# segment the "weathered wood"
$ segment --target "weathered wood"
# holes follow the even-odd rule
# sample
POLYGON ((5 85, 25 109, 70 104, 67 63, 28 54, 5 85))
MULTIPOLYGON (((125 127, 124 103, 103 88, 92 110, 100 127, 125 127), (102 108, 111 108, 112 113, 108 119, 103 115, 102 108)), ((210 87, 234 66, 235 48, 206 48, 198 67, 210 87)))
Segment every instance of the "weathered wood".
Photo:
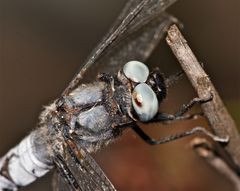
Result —
POLYGON ((234 189, 234 191, 240 191, 240 180, 237 174, 236 175, 236 171, 238 171, 238 167, 237 166, 233 166, 231 161, 228 161, 229 157, 219 145, 210 143, 209 141, 203 138, 202 138, 197 137, 192 140, 190 144, 193 149, 197 152, 198 156, 199 156, 220 173, 225 176, 228 180, 232 182, 234 189))
POLYGON ((213 130, 218 136, 223 137, 229 136, 230 140, 227 146, 225 147, 227 151, 231 156, 236 164, 240 167, 240 137, 236 125, 223 103, 218 93, 210 80, 208 76, 203 69, 197 59, 188 45, 187 42, 175 24, 168 29, 168 34, 166 38, 167 44, 169 45, 173 52, 197 93, 200 98, 206 98, 212 95, 213 97, 212 101, 201 105, 204 113, 209 123, 213 130))

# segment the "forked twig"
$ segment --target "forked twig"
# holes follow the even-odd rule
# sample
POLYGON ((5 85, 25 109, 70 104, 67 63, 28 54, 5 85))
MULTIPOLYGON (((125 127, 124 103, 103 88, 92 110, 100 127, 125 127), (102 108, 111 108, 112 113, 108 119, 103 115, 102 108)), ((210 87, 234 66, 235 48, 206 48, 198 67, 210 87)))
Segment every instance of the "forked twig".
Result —
POLYGON ((234 166, 232 164, 230 160, 229 162, 229 157, 219 145, 215 144, 214 145, 207 141, 206 139, 197 137, 192 140, 190 144, 192 148, 196 151, 198 155, 202 158, 220 173, 222 174, 229 180, 233 183, 234 189, 236 191, 240 191, 240 180, 237 174, 236 175, 236 171, 238 171, 238 167, 234 166))
POLYGON ((235 123, 225 107, 218 93, 210 80, 208 76, 203 69, 197 59, 188 45, 187 42, 179 30, 176 25, 172 25, 168 31, 168 34, 166 38, 167 44, 169 45, 173 52, 197 93, 200 98, 204 98, 209 97, 211 94, 213 97, 212 101, 202 104, 201 106, 206 117, 216 135, 220 137, 224 137, 229 136, 229 144, 225 147, 227 152, 229 153, 235 163, 240 167, 240 137, 235 123))

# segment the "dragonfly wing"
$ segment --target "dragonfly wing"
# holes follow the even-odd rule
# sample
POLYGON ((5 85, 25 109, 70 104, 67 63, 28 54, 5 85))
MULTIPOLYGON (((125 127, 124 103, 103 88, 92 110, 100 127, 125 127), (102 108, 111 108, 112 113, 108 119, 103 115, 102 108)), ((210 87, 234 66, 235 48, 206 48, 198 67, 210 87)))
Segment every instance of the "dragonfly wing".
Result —
POLYGON ((59 174, 59 171, 55 171, 53 177, 52 186, 54 191, 74 191, 72 187, 70 186, 68 182, 64 180, 63 176, 60 172, 59 174))
POLYGON ((67 145, 66 153, 62 154, 58 153, 54 160, 58 170, 58 172, 55 176, 54 183, 53 183, 55 191, 64 191, 62 190, 69 191, 116 191, 116 190, 110 181, 104 173, 99 166, 86 150, 82 149, 78 149, 76 146, 72 147, 73 143, 67 145))
MULTIPOLYGON (((121 69, 123 65, 129 61, 133 60, 137 60, 143 62, 150 56, 156 46, 157 46, 169 27, 172 23, 177 22, 177 19, 166 13, 160 15, 156 18, 150 22, 147 22, 145 26, 140 28, 132 33, 128 32, 128 35, 126 35, 124 40, 119 42, 112 46, 110 50, 98 60, 98 64, 93 67, 97 72, 114 73, 121 69)), ((91 74, 97 76, 90 70, 86 72, 86 76, 90 76, 91 74)), ((91 79, 95 78, 91 75, 91 79)))
MULTIPOLYGON (((141 58, 145 58, 141 60, 146 60, 149 55, 145 53, 153 50, 153 46, 159 42, 153 43, 153 36, 146 38, 144 42, 150 45, 146 45, 144 50, 134 46, 134 51, 126 52, 127 48, 123 46, 129 46, 130 41, 133 44, 139 44, 143 41, 137 41, 141 38, 126 38, 129 36, 141 35, 146 34, 148 28, 144 29, 146 25, 147 25, 155 20, 159 20, 158 15, 162 14, 166 8, 177 0, 135 0, 137 1, 131 0, 133 1, 128 2, 122 12, 113 26, 108 33, 93 51, 89 58, 87 60, 81 67, 79 71, 75 76, 63 93, 63 95, 66 94, 79 84, 79 82, 86 82, 95 78, 98 72, 97 68, 102 68, 106 69, 109 67, 115 67, 116 72, 124 63, 120 61, 116 69, 115 64, 107 63, 113 59, 109 59, 104 56, 121 42, 122 49, 118 48, 118 51, 123 51, 122 55, 126 58, 123 60, 129 60, 133 54, 142 54, 141 58), (103 67, 98 67, 100 59, 102 63, 105 63, 103 67), (84 81, 82 80, 84 74, 84 81), (91 67, 91 70, 88 69, 91 67), (138 31, 142 31, 142 33, 138 31), (127 39, 127 41, 124 40, 127 39)), ((161 21, 165 24, 160 25, 166 25, 164 28, 169 25, 169 18, 173 23, 172 17, 168 17, 164 19, 160 15, 161 21), (167 18, 168 22, 165 22, 167 18)), ((158 32, 161 37, 163 30, 158 31, 158 26, 155 24, 155 34, 158 32)), ((114 55, 112 52, 112 56, 114 59, 114 55)))

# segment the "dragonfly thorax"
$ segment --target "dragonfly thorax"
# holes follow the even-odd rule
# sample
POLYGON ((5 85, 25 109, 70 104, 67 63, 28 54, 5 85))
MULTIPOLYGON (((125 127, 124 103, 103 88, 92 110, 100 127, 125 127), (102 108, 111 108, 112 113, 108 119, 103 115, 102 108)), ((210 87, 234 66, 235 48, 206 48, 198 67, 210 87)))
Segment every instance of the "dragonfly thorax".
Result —
MULTIPOLYGON (((57 102, 57 121, 58 126, 61 128, 60 132, 67 132, 70 137, 75 140, 80 147, 85 148, 89 152, 94 152, 100 149, 101 147, 106 145, 120 135, 123 129, 121 127, 133 122, 132 118, 128 117, 128 112, 131 106, 131 93, 126 85, 122 81, 117 78, 117 75, 110 76, 106 74, 102 74, 97 80, 98 81, 88 84, 83 84, 81 85, 57 102)), ((53 127, 57 125, 49 125, 53 127)))

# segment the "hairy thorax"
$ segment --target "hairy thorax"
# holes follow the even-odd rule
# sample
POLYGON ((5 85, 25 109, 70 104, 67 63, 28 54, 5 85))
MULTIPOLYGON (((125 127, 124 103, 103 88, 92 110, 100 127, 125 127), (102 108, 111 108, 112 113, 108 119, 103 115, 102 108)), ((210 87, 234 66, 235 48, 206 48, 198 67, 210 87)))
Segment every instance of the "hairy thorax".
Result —
POLYGON ((63 140, 66 134, 70 135, 79 148, 84 148, 89 152, 95 152, 112 141, 121 134, 122 130, 133 121, 128 115, 131 108, 131 93, 127 85, 126 86, 127 81, 114 75, 111 79, 99 80, 90 84, 82 84, 66 96, 56 101, 43 112, 42 119, 49 119, 41 123, 45 123, 49 132, 49 141, 54 150, 64 150, 63 140))

